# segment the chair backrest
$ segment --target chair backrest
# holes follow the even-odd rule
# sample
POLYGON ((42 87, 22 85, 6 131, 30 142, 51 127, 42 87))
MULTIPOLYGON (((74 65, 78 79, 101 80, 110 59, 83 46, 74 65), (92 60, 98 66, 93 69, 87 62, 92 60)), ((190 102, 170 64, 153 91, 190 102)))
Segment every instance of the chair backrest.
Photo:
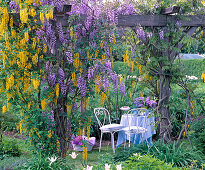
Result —
POLYGON ((135 122, 135 120, 133 120, 137 115, 132 113, 137 112, 138 112, 138 113, 143 111, 146 112, 146 109, 136 108, 137 109, 132 109, 127 112, 126 115, 127 113, 127 118, 129 129, 130 131, 130 126, 145 127, 146 125, 147 119, 146 121, 147 117, 145 113, 143 114, 145 115, 139 115, 143 118, 141 120, 143 121, 139 121, 139 118, 137 118, 135 122), (133 124, 134 122, 134 126, 133 124))
POLYGON ((100 127, 104 126, 106 124, 111 124, 110 115, 108 110, 104 108, 95 108, 94 111, 95 116, 100 127))

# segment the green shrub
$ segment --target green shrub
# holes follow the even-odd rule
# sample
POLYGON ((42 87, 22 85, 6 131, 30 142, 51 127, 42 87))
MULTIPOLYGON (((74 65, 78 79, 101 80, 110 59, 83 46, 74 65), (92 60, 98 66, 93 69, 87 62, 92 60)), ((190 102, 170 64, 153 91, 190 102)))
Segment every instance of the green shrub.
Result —
POLYGON ((129 157, 129 159, 122 164, 123 169, 127 169, 144 170, 163 170, 176 169, 176 170, 179 168, 174 167, 173 169, 172 164, 168 163, 167 163, 156 158, 151 155, 146 155, 134 154, 133 156, 129 157))
POLYGON ((20 148, 19 147, 14 139, 9 139, 5 140, 4 139, 1 143, 0 141, 0 159, 2 159, 9 156, 20 156, 21 154, 20 148))
POLYGON ((166 163, 170 163, 174 165, 174 166, 183 167, 191 166, 195 160, 197 161, 196 163, 199 168, 203 162, 204 158, 204 155, 200 151, 195 148, 193 150, 190 146, 186 147, 188 146, 184 143, 182 143, 179 145, 177 147, 175 142, 172 144, 166 144, 159 140, 160 141, 155 142, 151 148, 148 148, 145 144, 137 145, 127 150, 122 151, 118 153, 113 157, 115 162, 128 160, 127 159, 134 153, 148 154, 152 155, 157 158, 166 162, 166 163))
POLYGON ((196 122, 192 123, 191 128, 190 127, 191 131, 191 132, 190 136, 194 145, 195 147, 196 145, 196 148, 200 150, 205 154, 205 119, 200 119, 196 122))
POLYGON ((201 75, 204 71, 205 73, 205 59, 192 59, 188 60, 181 60, 183 71, 185 71, 185 74, 191 76, 195 76, 199 78, 200 80, 201 76, 201 75))
POLYGON ((28 170, 26 169, 33 170, 64 170, 75 169, 75 167, 72 167, 72 168, 68 165, 67 165, 63 159, 59 158, 57 158, 55 162, 52 163, 50 162, 48 157, 44 157, 43 155, 39 154, 35 155, 33 155, 33 158, 27 161, 23 166, 19 167, 19 169, 23 170, 28 170))

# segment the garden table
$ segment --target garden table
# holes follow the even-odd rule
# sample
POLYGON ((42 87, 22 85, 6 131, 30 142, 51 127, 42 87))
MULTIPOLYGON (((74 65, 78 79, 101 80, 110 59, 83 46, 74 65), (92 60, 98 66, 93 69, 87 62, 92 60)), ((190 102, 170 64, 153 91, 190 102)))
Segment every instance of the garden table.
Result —
MULTIPOLYGON (((151 146, 152 144, 152 135, 155 134, 156 134, 156 130, 154 128, 154 124, 155 120, 154 116, 150 116, 149 113, 149 111, 147 110, 145 115, 143 116, 139 116, 139 115, 135 113, 128 115, 129 116, 133 116, 131 124, 131 126, 133 126, 137 125, 137 121, 139 122, 143 121, 143 119, 147 118, 146 124, 144 125, 147 130, 143 136, 142 137, 141 135, 142 139, 140 139, 140 134, 136 134, 136 137, 133 133, 133 135, 131 135, 131 142, 134 144, 140 144, 140 141, 145 141, 147 139, 148 142, 151 146)), ((125 132, 121 131, 118 132, 118 137, 117 144, 116 148, 120 147, 125 141, 125 132)), ((123 114, 125 115, 122 115, 120 125, 121 123, 124 127, 128 127, 127 114, 123 114)), ((128 139, 128 135, 126 139, 127 141, 128 139)))

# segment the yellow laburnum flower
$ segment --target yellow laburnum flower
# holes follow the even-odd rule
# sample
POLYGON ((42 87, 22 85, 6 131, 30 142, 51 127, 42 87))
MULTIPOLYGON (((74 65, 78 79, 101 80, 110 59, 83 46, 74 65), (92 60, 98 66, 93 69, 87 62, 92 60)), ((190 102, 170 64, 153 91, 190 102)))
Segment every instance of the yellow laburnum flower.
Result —
POLYGON ((36 79, 34 79, 32 80, 34 89, 36 89, 37 90, 40 85, 40 80, 36 79))
POLYGON ((23 130, 22 127, 23 125, 21 120, 19 124, 20 134, 23 134, 23 130))
POLYGON ((70 36, 72 40, 73 38, 73 28, 71 26, 70 31, 70 36))
POLYGON ((132 60, 131 65, 131 69, 133 73, 134 66, 134 62, 132 60))
POLYGON ((2 113, 5 113, 7 110, 7 106, 4 105, 2 108, 2 113))
POLYGON ((75 72, 73 72, 72 75, 72 80, 75 86, 77 85, 77 80, 75 72))
POLYGON ((27 8, 20 10, 20 18, 22 23, 27 23, 28 21, 28 12, 27 8))
POLYGON ((25 42, 28 42, 29 38, 29 34, 27 30, 24 34, 24 38, 25 42))
POLYGON ((45 44, 43 44, 43 52, 46 53, 47 51, 47 45, 45 44))
POLYGON ((43 25, 44 21, 45 23, 44 13, 40 12, 40 19, 43 25))
POLYGON ((203 79, 205 83, 205 73, 202 73, 201 78, 202 79, 203 79))
POLYGON ((100 80, 101 82, 101 77, 99 75, 96 77, 95 84, 95 92, 98 93, 99 93, 101 89, 101 85, 100 80))
POLYGON ((50 9, 49 12, 46 13, 45 16, 47 20, 52 19, 53 19, 53 9, 50 9))
POLYGON ((10 88, 11 87, 15 86, 14 85, 14 77, 12 73, 9 79, 10 88))
POLYGON ((51 138, 52 134, 51 131, 49 131, 48 138, 51 138))
POLYGON ((103 107, 106 100, 107 96, 106 97, 106 93, 102 92, 101 97, 101 98, 100 102, 103 107))
POLYGON ((43 99, 41 102, 42 111, 43 110, 47 109, 46 108, 46 99, 43 99))
POLYGON ((83 161, 86 161, 87 159, 87 147, 83 147, 83 161))
POLYGON ((29 11, 29 15, 33 17, 37 16, 36 15, 36 10, 33 8, 32 7, 29 11))
POLYGON ((10 20, 10 26, 12 29, 13 25, 13 17, 11 17, 10 20))
POLYGON ((95 50, 95 58, 99 57, 98 56, 99 50, 95 50))
POLYGON ((56 149, 58 153, 60 150, 60 143, 58 139, 56 143, 56 149))
POLYGON ((57 98, 59 95, 59 84, 57 84, 55 88, 57 98))
POLYGON ((35 49, 36 47, 37 42, 36 38, 33 38, 32 48, 35 49))
POLYGON ((159 91, 159 89, 160 85, 158 79, 157 82, 156 86, 158 93, 159 91))
POLYGON ((77 70, 80 64, 79 55, 79 53, 76 53, 77 54, 74 54, 73 65, 77 70))
POLYGON ((102 60, 105 60, 105 55, 102 55, 102 60))
POLYGON ((38 62, 38 54, 34 54, 36 55, 32 56, 32 61, 35 66, 38 62))
POLYGON ((69 114, 70 114, 72 109, 72 105, 68 105, 67 103, 66 107, 67 111, 67 115, 69 116, 69 114))
POLYGON ((7 108, 5 109, 9 110, 11 106, 11 105, 12 104, 7 102, 7 108))

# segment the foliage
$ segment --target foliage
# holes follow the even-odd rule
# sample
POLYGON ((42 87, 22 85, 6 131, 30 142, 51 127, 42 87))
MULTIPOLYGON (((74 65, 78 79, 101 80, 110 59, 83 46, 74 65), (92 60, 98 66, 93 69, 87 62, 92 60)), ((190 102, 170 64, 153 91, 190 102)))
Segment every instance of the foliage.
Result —
POLYGON ((191 76, 195 76, 199 78, 197 79, 201 79, 201 75, 205 70, 205 59, 192 59, 194 60, 190 59, 192 60, 181 60, 181 63, 182 69, 184 72, 184 74, 191 76))
POLYGON ((22 154, 20 149, 18 145, 17 146, 17 142, 13 139, 8 139, 4 140, 4 138, 2 142, 0 142, 0 159, 3 159, 7 157, 16 156, 18 157, 19 156, 22 154))
POLYGON ((68 165, 64 163, 66 162, 62 159, 60 158, 57 158, 57 160, 55 162, 51 163, 48 158, 49 157, 44 157, 43 155, 39 154, 36 155, 32 157, 34 158, 28 160, 23 166, 19 167, 19 168, 23 170, 25 169, 25 170, 29 169, 34 170, 43 170, 45 169, 50 170, 54 169, 59 170, 67 170, 71 169, 75 168, 72 166, 72 168, 68 165))
POLYGON ((145 169, 162 170, 176 169, 176 170, 179 168, 172 168, 172 164, 168 163, 167 163, 164 161, 162 161, 150 155, 142 155, 142 156, 139 154, 134 154, 133 156, 129 157, 129 159, 127 161, 123 162, 123 169, 137 169, 141 170, 145 169))
POLYGON ((195 147, 203 152, 204 155, 205 153, 205 119, 199 119, 201 118, 197 119, 196 118, 196 122, 192 122, 190 129, 190 136, 195 147))
POLYGON ((154 142, 153 146, 149 148, 144 144, 139 145, 132 148, 128 150, 122 151, 121 152, 116 154, 114 157, 115 162, 124 161, 122 160, 127 160, 129 156, 130 156, 134 153, 148 154, 152 155, 160 160, 162 160, 166 162, 166 163, 170 163, 174 165, 174 166, 183 167, 191 166, 194 160, 195 161, 196 159, 196 164, 197 164, 199 168, 203 162, 204 157, 202 153, 196 148, 192 149, 189 145, 189 147, 185 146, 188 145, 182 142, 179 146, 176 146, 176 144, 174 141, 173 144, 166 144, 160 141, 160 140, 156 142, 154 142))

